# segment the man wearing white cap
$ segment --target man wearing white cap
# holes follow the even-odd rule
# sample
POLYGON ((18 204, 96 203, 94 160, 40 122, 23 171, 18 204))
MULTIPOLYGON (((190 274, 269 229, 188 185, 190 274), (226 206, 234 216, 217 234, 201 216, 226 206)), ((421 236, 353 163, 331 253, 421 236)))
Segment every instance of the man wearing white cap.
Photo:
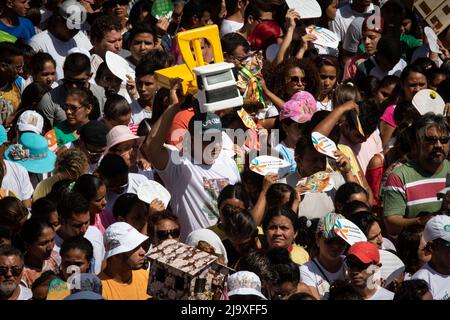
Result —
POLYGON ((228 293, 230 300, 268 300, 261 292, 261 281, 258 275, 252 272, 246 271, 239 271, 229 276, 227 281, 228 293))
POLYGON ((428 283, 434 300, 450 300, 450 216, 444 215, 437 215, 429 220, 426 224, 423 234, 424 240, 428 243, 426 248, 432 252, 432 259, 413 275, 412 279, 423 279, 428 283))
POLYGON ((105 260, 107 258, 107 266, 99 276, 102 281, 103 290, 102 293, 103 297, 108 300, 146 300, 151 297, 147 293, 148 276, 148 271, 143 269, 145 262, 145 251, 142 247, 142 243, 148 239, 148 237, 140 233, 130 225, 124 222, 118 222, 109 226, 104 233, 104 242, 106 250, 105 260))

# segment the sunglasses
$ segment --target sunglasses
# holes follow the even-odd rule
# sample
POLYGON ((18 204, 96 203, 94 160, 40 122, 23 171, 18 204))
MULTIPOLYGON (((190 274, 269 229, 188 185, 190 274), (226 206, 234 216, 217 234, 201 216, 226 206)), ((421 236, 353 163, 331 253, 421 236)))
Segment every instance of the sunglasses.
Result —
POLYGON ((292 76, 289 81, 289 82, 296 83, 300 83, 305 84, 306 82, 306 78, 304 77, 292 76))
POLYGON ((168 230, 162 230, 156 231, 157 238, 160 240, 165 240, 169 238, 170 237, 174 238, 178 238, 180 235, 180 229, 178 228, 174 229, 168 230))
POLYGON ((257 52, 250 52, 250 53, 242 57, 237 57, 233 55, 232 55, 234 59, 235 59, 242 63, 243 62, 244 62, 255 56, 257 52))
POLYGON ((62 107, 63 110, 66 111, 70 111, 71 113, 75 113, 80 109, 84 107, 82 106, 78 106, 67 104, 63 104, 62 107))
POLYGON ((21 267, 10 267, 12 268, 6 267, 0 267, 0 276, 5 276, 8 274, 9 270, 11 270, 11 274, 15 277, 17 277, 21 275, 23 270, 23 266, 21 267))
POLYGON ((62 80, 65 85, 66 83, 66 85, 79 88, 86 87, 87 82, 88 84, 88 79, 86 80, 76 80, 65 78, 62 79, 62 80))
POLYGON ((442 144, 444 145, 449 143, 450 139, 450 137, 439 137, 441 138, 435 137, 431 137, 425 136, 425 142, 429 143, 430 144, 435 145, 437 142, 438 141, 442 144))
POLYGON ((350 260, 346 260, 345 263, 348 269, 350 269, 360 271, 366 270, 371 264, 372 263, 367 264, 360 262, 350 260))

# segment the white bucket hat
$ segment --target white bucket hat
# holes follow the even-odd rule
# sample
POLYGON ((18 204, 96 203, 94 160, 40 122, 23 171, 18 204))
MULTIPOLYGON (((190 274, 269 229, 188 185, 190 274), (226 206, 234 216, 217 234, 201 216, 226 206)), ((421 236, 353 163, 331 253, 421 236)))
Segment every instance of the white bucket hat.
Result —
POLYGON ((104 241, 106 252, 105 259, 115 255, 131 251, 139 246, 149 238, 139 232, 133 227, 127 223, 123 222, 116 222, 107 228, 104 234, 104 241))

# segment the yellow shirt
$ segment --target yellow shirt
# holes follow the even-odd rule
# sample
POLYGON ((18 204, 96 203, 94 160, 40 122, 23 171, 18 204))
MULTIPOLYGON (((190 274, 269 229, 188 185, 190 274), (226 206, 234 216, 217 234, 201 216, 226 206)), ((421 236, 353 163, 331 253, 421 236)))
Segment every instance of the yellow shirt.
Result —
POLYGON ((52 188, 55 183, 63 179, 60 175, 54 175, 50 177, 40 182, 39 182, 34 191, 32 198, 33 202, 34 202, 39 199, 45 197, 50 193, 52 188))
POLYGON ((148 279, 149 275, 147 270, 142 269, 138 270, 132 270, 132 278, 130 283, 120 283, 103 273, 103 272, 99 274, 99 278, 101 279, 102 283, 102 293, 103 297, 107 300, 146 300, 151 297, 147 294, 148 279))

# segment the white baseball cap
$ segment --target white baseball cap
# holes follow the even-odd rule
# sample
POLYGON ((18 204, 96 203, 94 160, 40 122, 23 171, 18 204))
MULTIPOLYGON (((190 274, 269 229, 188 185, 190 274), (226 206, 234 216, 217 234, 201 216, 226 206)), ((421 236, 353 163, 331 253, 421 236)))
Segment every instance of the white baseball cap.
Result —
POLYGON ((438 215, 433 217, 426 223, 423 234, 424 240, 427 242, 432 241, 438 239, 442 239, 446 241, 450 242, 450 216, 444 215, 438 215))
POLYGON ((139 246, 149 238, 139 232, 133 227, 127 223, 123 222, 116 222, 107 228, 104 234, 104 241, 106 252, 105 259, 118 254, 128 252, 133 250, 139 246))
POLYGON ((44 120, 42 116, 38 113, 35 111, 31 110, 27 110, 21 114, 18 120, 17 125, 18 131, 22 132, 29 131, 33 132, 37 134, 42 135, 43 126, 44 124, 44 120))
POLYGON ((252 295, 257 296, 263 300, 268 300, 261 292, 261 282, 259 277, 255 273, 247 271, 238 271, 228 277, 227 284, 228 290, 228 296, 239 295, 252 295))

